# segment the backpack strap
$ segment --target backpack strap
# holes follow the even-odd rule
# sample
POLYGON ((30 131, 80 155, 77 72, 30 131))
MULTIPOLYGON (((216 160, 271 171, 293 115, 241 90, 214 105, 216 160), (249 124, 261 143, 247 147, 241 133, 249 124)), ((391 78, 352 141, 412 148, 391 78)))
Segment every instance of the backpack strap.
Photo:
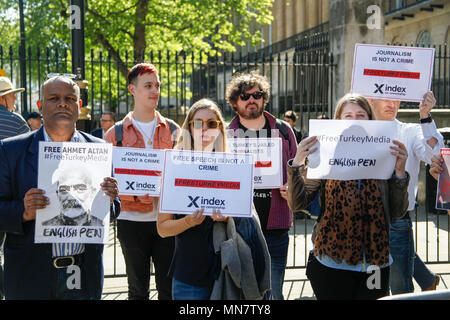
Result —
POLYGON ((287 140, 289 143, 289 147, 291 143, 289 136, 287 125, 281 120, 277 118, 276 119, 276 127, 282 135, 286 141, 287 140))
POLYGON ((122 121, 116 122, 115 125, 115 134, 116 146, 122 147, 123 133, 123 119, 122 121))
POLYGON ((175 121, 172 120, 168 118, 165 118, 169 125, 170 131, 171 131, 174 143, 173 147, 174 146, 175 146, 177 142, 178 138, 178 126, 175 121))

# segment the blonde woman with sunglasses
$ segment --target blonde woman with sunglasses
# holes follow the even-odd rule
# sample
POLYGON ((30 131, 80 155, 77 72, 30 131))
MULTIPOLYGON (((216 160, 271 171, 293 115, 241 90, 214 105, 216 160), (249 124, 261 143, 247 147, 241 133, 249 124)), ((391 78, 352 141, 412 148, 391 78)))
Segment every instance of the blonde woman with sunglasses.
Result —
MULTIPOLYGON (((239 219, 222 216, 220 210, 214 211, 211 217, 204 216, 204 209, 199 209, 188 215, 181 215, 158 213, 157 228, 161 237, 175 236, 175 252, 169 273, 172 277, 172 294, 174 300, 210 300, 213 291, 217 291, 217 280, 221 272, 221 255, 217 253, 213 241, 216 232, 215 223, 225 223, 223 230, 227 229, 226 224, 230 222, 238 228, 239 223, 243 225, 253 219, 247 219, 243 222, 239 219)), ((175 149, 211 152, 226 152, 226 139, 224 121, 219 108, 216 103, 208 99, 201 99, 192 105, 183 124, 180 136, 175 149)), ((258 248, 262 257, 265 248, 264 244, 258 248)), ((248 254, 248 260, 247 265, 252 263, 251 254, 248 254)), ((258 237, 254 231, 250 236, 258 237)))

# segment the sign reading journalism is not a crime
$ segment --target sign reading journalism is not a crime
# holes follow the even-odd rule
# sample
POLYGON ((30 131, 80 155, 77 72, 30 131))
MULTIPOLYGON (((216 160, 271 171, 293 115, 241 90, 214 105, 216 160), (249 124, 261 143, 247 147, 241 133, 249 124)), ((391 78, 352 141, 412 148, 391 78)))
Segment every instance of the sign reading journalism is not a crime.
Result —
POLYGON ((118 182, 119 190, 119 194, 138 196, 147 195, 157 197, 160 193, 160 188, 164 158, 164 150, 136 148, 113 147, 113 173, 118 182))
POLYGON ((214 210, 220 210, 223 216, 252 217, 253 187, 253 156, 249 154, 236 154, 216 152, 206 152, 171 150, 165 150, 165 157, 161 193, 159 204, 159 211, 163 213, 182 214, 191 214, 204 207, 204 215, 211 215, 214 210))
POLYGON ((368 98, 421 102, 425 93, 429 91, 431 87, 435 50, 434 48, 403 47, 397 46, 389 46, 366 44, 356 44, 355 48, 351 92, 358 93, 363 95, 368 98))

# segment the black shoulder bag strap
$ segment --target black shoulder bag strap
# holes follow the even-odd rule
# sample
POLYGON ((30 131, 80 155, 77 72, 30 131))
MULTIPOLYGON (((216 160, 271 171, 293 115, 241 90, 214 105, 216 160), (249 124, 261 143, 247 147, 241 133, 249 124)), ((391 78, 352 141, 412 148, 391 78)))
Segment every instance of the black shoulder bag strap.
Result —
POLYGON ((123 121, 118 121, 120 122, 115 123, 115 134, 116 146, 122 147, 123 133, 123 121))

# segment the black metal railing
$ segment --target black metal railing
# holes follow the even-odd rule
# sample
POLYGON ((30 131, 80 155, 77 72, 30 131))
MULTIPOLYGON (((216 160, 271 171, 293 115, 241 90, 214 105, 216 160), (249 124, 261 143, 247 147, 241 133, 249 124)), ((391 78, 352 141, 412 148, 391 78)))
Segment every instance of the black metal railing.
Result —
MULTIPOLYGON (((435 48, 435 55, 433 69, 433 74, 431 88, 435 96, 436 100, 436 104, 435 109, 446 109, 450 108, 450 89, 449 91, 450 83, 450 53, 448 44, 443 44, 428 46, 418 46, 420 47, 435 48)), ((400 108, 405 109, 417 109, 419 104, 411 102, 402 102, 400 108)), ((395 43, 391 45, 414 47, 418 45, 415 44, 401 44, 395 43)))
MULTIPOLYGON (((303 117, 316 117, 319 113, 330 112, 330 91, 333 86, 333 68, 332 57, 326 49, 314 50, 294 50, 294 46, 293 50, 282 54, 268 55, 263 52, 258 56, 252 57, 220 52, 211 55, 200 52, 151 52, 140 55, 124 51, 122 55, 114 57, 110 53, 98 50, 91 50, 85 60, 85 72, 88 85, 88 102, 93 120, 97 121, 104 110, 114 111, 120 120, 132 107, 132 98, 128 92, 123 65, 129 68, 137 63, 136 57, 152 62, 157 67, 161 82, 161 98, 159 107, 163 114, 181 123, 184 119, 187 107, 200 98, 208 97, 219 103, 226 118, 231 118, 234 114, 225 99, 226 86, 235 72, 249 72, 255 69, 267 76, 271 85, 271 99, 266 107, 268 111, 278 116, 291 109, 301 112, 303 117)), ((28 48, 26 55, 27 100, 30 111, 40 97, 39 88, 48 73, 59 72, 72 72, 71 51, 54 49, 28 48)), ((7 49, 0 46, 0 68, 5 69, 7 75, 13 79, 15 83, 19 83, 19 58, 17 49, 11 47, 7 49)))

